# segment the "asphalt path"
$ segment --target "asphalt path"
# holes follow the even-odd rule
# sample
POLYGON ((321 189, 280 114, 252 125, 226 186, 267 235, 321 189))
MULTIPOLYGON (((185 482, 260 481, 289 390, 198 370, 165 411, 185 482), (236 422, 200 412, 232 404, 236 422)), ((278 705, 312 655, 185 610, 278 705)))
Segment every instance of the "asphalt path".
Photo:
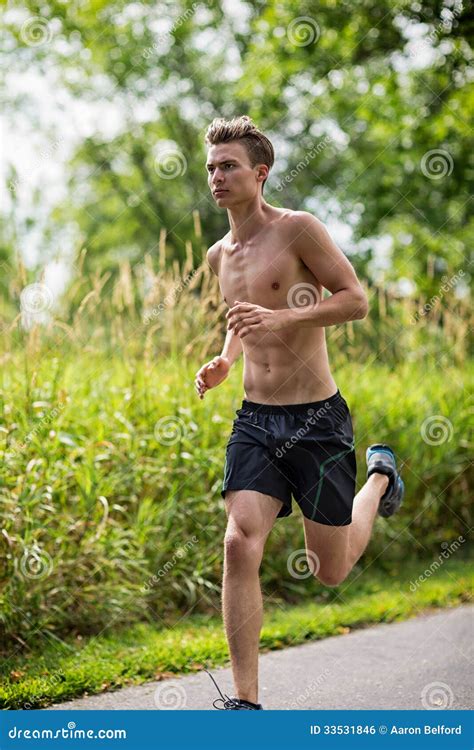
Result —
MULTIPOLYGON (((261 654, 259 664, 259 699, 265 709, 289 710, 368 709, 473 709, 473 624, 474 606, 466 605, 420 616, 403 622, 372 626, 345 634, 293 647, 261 654)), ((153 682, 74 700, 52 706, 48 710, 92 709, 189 710, 214 710, 212 703, 219 695, 208 674, 203 671, 193 674, 153 682)), ((233 696, 233 685, 230 667, 210 670, 224 694, 233 696)))

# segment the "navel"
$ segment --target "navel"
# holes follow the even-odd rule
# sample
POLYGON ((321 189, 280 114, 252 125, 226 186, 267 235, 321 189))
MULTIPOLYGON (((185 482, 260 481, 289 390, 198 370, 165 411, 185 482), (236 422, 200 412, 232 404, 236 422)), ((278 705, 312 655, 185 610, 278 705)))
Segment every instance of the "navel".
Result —
POLYGON ((273 282, 272 284, 272 288, 276 290, 277 290, 281 287, 280 286, 279 282, 273 282))

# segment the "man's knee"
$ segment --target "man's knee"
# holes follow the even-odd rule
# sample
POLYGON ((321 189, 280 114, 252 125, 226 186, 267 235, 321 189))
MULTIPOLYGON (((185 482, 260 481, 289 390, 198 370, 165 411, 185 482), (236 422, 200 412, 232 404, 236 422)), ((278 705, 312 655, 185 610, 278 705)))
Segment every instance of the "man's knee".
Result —
POLYGON ((335 587, 340 585, 346 578, 348 574, 348 570, 334 568, 322 569, 320 568, 314 575, 316 579, 320 581, 324 585, 330 587, 335 587))
POLYGON ((225 561, 227 566, 236 566, 240 567, 245 566, 259 567, 263 551, 259 539, 255 535, 249 536, 239 529, 234 527, 226 532, 224 539, 225 561))

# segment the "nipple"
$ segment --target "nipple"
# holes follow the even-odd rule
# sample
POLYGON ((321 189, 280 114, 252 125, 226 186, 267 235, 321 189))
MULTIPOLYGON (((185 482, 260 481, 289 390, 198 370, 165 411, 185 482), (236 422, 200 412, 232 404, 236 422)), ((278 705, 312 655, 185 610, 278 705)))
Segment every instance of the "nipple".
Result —
POLYGON ((279 282, 273 282, 272 284, 272 288, 276 290, 277 290, 281 287, 280 286, 279 282))

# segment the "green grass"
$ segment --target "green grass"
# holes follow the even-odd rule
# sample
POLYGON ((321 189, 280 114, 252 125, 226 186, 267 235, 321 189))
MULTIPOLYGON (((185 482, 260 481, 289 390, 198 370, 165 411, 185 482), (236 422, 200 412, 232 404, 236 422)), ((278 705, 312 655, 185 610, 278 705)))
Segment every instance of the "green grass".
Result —
MULTIPOLYGON (((159 629, 146 622, 125 629, 107 630, 93 638, 72 638, 62 641, 43 636, 32 640, 28 651, 9 653, 1 664, 0 707, 8 709, 38 708, 83 695, 88 695, 177 674, 228 664, 228 652, 220 615, 194 615, 186 619, 170 620, 159 629)), ((276 649, 347 632, 374 623, 397 621, 412 617, 429 608, 454 607, 471 600, 474 576, 469 563, 459 559, 449 559, 417 587, 410 586, 434 561, 430 559, 425 561, 393 566, 389 572, 358 566, 338 588, 320 589, 313 602, 291 607, 282 601, 266 596, 264 625, 261 636, 261 651, 276 649)), ((303 592, 306 583, 303 579, 300 583, 303 592)))
MULTIPOLYGON (((183 268, 153 273, 153 292, 143 301, 141 276, 131 278, 127 263, 113 292, 99 293, 96 281, 81 276, 72 298, 83 301, 68 317, 23 331, 20 318, 0 330, 4 359, 0 374, 0 642, 5 651, 25 642, 30 646, 37 632, 56 645, 79 634, 84 638, 145 622, 151 626, 187 612, 208 616, 219 610, 222 573, 222 545, 227 521, 221 489, 227 439, 243 395, 241 357, 226 381, 199 401, 192 382, 200 365, 221 351, 225 333, 225 309, 217 280, 204 261, 197 275, 176 297, 177 281, 192 270, 191 256, 183 268)), ((467 304, 443 298, 443 305, 412 323, 421 301, 391 298, 383 286, 371 289, 371 315, 365 320, 327 328, 328 352, 337 383, 350 406, 355 433, 359 489, 365 481, 365 451, 370 442, 389 442, 400 462, 407 492, 400 512, 388 521, 377 517, 364 558, 365 567, 376 561, 389 569, 400 560, 436 558, 444 547, 467 535, 472 523, 468 492, 474 470, 468 396, 474 373, 468 354, 469 310, 467 304)), ((304 545, 301 515, 295 502, 292 517, 276 522, 266 546, 261 575, 263 589, 286 606, 314 601, 321 591, 315 579, 302 585, 288 574, 288 557, 304 545)))
MULTIPOLYGON (((241 361, 226 382, 199 401, 192 386, 197 365, 158 357, 149 372, 144 362, 87 355, 52 363, 50 356, 40 360, 28 394, 20 364, 3 369, 0 402, 5 415, 0 430, 0 642, 18 638, 28 641, 37 628, 63 638, 70 633, 97 634, 112 621, 125 627, 147 620, 154 625, 156 617, 196 609, 204 615, 218 607, 222 572, 222 544, 227 520, 220 492, 227 441, 235 413, 243 398, 241 361), (172 424, 170 441, 161 425, 172 424), (162 570, 158 585, 147 585, 162 570)), ((389 523, 378 517, 364 559, 405 560, 407 550, 421 558, 439 554, 440 545, 466 535, 472 523, 468 489, 473 470, 467 395, 474 369, 415 367, 409 360, 393 370, 382 363, 349 363, 337 370, 337 381, 350 406, 355 430, 359 488, 365 481, 365 449, 370 442, 389 442, 402 463, 406 494, 403 507, 389 523), (423 438, 424 425, 433 417, 450 428, 430 442, 423 438)), ((301 590, 287 573, 288 556, 303 545, 301 517, 295 502, 293 517, 277 521, 266 546, 272 564, 262 566, 262 585, 290 603, 300 602, 301 590)))

